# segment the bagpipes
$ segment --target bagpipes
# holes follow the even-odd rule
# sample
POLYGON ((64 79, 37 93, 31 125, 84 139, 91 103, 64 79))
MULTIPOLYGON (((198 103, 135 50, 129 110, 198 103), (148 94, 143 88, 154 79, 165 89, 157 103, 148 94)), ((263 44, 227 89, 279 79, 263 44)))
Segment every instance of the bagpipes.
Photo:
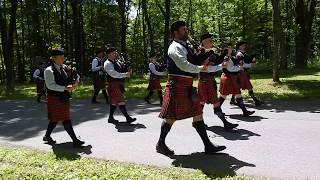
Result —
POLYGON ((76 66, 77 65, 76 62, 72 61, 66 61, 65 65, 67 66, 66 71, 67 74, 72 84, 75 84, 78 78, 78 72, 76 66))
POLYGON ((117 60, 117 61, 120 65, 121 69, 121 73, 129 72, 132 68, 132 64, 130 60, 126 59, 124 59, 124 58, 122 55, 118 57, 117 60))

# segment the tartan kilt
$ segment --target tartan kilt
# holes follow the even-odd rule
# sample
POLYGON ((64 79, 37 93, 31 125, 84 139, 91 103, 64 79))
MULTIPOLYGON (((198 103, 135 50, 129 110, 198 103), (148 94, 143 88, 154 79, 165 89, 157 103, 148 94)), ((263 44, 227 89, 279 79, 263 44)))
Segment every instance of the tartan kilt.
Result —
POLYGON ((198 87, 198 93, 200 100, 201 103, 204 104, 202 103, 210 104, 214 104, 219 102, 217 94, 216 83, 215 79, 208 79, 210 80, 202 81, 204 80, 199 80, 198 87))
POLYGON ((246 90, 253 89, 253 87, 250 81, 250 77, 249 73, 242 70, 241 70, 239 74, 238 75, 239 80, 240 84, 240 88, 243 90, 246 90))
POLYGON ((223 95, 228 95, 233 94, 231 95, 241 94, 240 87, 238 79, 238 75, 228 74, 222 73, 220 83, 220 94, 223 95))
POLYGON ((160 83, 160 79, 156 77, 150 76, 148 87, 147 89, 150 91, 157 90, 161 90, 162 88, 160 83))
POLYGON ((38 94, 41 94, 45 92, 45 81, 43 80, 37 79, 36 82, 36 89, 38 94))
POLYGON ((101 76, 97 73, 94 73, 92 77, 93 79, 93 85, 95 90, 100 89, 105 89, 106 87, 106 81, 100 77, 101 76))
POLYGON ((69 121, 70 119, 70 103, 62 100, 58 97, 50 95, 48 95, 47 100, 48 118, 50 122, 60 122, 69 121))
POLYGON ((116 105, 122 102, 125 102, 123 92, 124 94, 124 82, 116 81, 112 82, 109 82, 107 89, 109 101, 110 104, 116 105))
POLYGON ((162 107, 161 106, 161 111, 159 115, 160 118, 165 119, 169 119, 180 120, 200 115, 202 114, 202 110, 199 98, 197 94, 194 101, 193 102, 189 96, 188 89, 192 88, 193 80, 192 78, 181 77, 175 76, 169 76, 169 78, 166 85, 165 90, 162 107), (171 80, 173 83, 173 85, 171 85, 171 80))

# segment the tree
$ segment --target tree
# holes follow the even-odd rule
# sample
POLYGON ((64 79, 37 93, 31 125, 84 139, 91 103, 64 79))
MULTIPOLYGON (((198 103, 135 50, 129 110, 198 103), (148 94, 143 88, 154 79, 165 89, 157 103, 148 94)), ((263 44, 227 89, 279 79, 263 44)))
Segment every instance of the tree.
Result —
POLYGON ((9 10, 9 16, 10 14, 9 22, 9 26, 7 23, 7 18, 5 12, 6 8, 5 3, 7 2, 3 2, 3 7, 0 3, 0 20, 1 34, 2 50, 4 58, 5 69, 6 73, 6 88, 9 92, 14 90, 14 83, 15 79, 13 62, 14 60, 14 48, 13 50, 14 35, 16 31, 16 21, 17 1, 9 1, 11 2, 11 6, 9 10))
POLYGON ((307 68, 307 62, 309 57, 311 53, 310 48, 311 50, 312 36, 311 37, 312 29, 312 25, 315 15, 315 9, 317 2, 317 0, 295 0, 295 18, 297 25, 297 30, 295 40, 295 46, 296 44, 295 53, 295 68, 303 68, 303 69, 307 68))
POLYGON ((273 9, 272 12, 273 30, 273 81, 276 82, 280 82, 279 75, 279 67, 280 49, 280 38, 281 32, 280 34, 281 28, 280 9, 280 4, 279 0, 271 0, 273 9))

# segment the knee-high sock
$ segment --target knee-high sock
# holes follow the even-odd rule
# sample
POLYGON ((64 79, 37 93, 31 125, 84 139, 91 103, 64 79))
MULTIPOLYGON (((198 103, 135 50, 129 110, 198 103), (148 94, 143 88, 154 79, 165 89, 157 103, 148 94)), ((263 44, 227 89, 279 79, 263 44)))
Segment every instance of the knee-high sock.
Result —
POLYGON ((158 143, 161 144, 165 144, 165 140, 167 135, 171 129, 172 125, 169 124, 164 121, 163 121, 161 126, 161 130, 159 139, 158 143))
POLYGON ((108 101, 108 95, 106 91, 107 90, 102 90, 102 92, 106 100, 107 103, 108 101))
POLYGON ((255 102, 259 101, 255 96, 254 92, 252 91, 254 90, 249 90, 248 92, 250 96, 255 102))
POLYGON ((115 111, 116 109, 118 107, 111 104, 110 105, 110 110, 109 119, 114 119, 114 118, 113 116, 115 111))
POLYGON ((203 121, 196 121, 198 122, 193 122, 193 126, 196 130, 201 138, 205 147, 211 146, 212 144, 207 134, 205 125, 203 121))
POLYGON ((245 113, 247 112, 247 110, 244 104, 243 99, 241 96, 240 98, 236 98, 236 102, 239 107, 240 107, 244 114, 245 113))
POLYGON ((51 137, 50 136, 54 128, 56 127, 57 123, 55 122, 49 122, 46 132, 45 136, 47 137, 51 137))
POLYGON ((153 95, 153 91, 151 89, 148 94, 145 98, 145 100, 149 100, 152 95, 153 95))
POLYGON ((64 121, 63 124, 64 128, 67 132, 71 138, 74 142, 78 140, 78 138, 77 138, 73 129, 71 121, 70 120, 68 121, 64 121))
POLYGON ((225 100, 225 97, 224 99, 221 95, 219 98, 220 105, 221 107, 224 102, 225 100))
POLYGON ((162 105, 163 100, 162 91, 163 90, 159 90, 158 92, 158 96, 160 100, 160 104, 162 105))
POLYGON ((96 101, 96 99, 98 95, 100 90, 98 90, 94 89, 93 98, 92 96, 92 101, 96 101))
POLYGON ((124 105, 120 105, 119 108, 122 113, 127 119, 130 118, 129 114, 127 113, 126 106, 124 105))

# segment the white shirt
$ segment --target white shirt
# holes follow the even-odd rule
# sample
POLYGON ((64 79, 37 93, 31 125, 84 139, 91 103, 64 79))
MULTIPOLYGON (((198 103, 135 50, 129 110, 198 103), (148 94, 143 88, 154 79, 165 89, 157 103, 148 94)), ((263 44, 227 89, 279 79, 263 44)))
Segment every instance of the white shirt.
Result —
MULTIPOLYGON (((99 66, 98 67, 99 61, 100 61, 102 60, 97 57, 95 58, 94 58, 91 64, 93 66, 91 68, 92 72, 97 72, 101 70, 103 69, 103 65, 99 66)), ((99 73, 99 75, 102 75, 104 73, 100 72, 99 73)))
POLYGON ((208 67, 208 73, 212 72, 216 72, 222 70, 222 64, 214 66, 210 65, 208 67))
MULTIPOLYGON (((187 61, 187 56, 188 52, 186 48, 179 43, 175 41, 174 40, 170 46, 169 45, 168 51, 168 55, 174 62, 179 69, 186 72, 193 73, 199 73, 201 70, 201 66, 198 66, 191 63, 187 61)), ((180 41, 181 43, 186 44, 185 42, 180 41)))
POLYGON ((160 72, 156 70, 155 64, 151 63, 149 63, 149 68, 152 73, 159 76, 164 76, 168 73, 164 72, 160 72))
MULTIPOLYGON (((65 88, 65 86, 63 86, 56 84, 54 76, 54 72, 52 68, 52 66, 50 66, 46 68, 44 72, 44 76, 46 87, 51 90, 60 92, 64 92, 65 88)), ((54 64, 55 67, 60 74, 61 72, 60 68, 61 66, 54 64)), ((77 75, 77 79, 76 82, 78 83, 80 79, 80 77, 81 76, 77 75)), ((66 68, 66 65, 62 65, 62 67, 66 68)), ((63 71, 62 73, 66 73, 65 74, 67 73, 63 71)))
POLYGON ((113 78, 122 79, 127 77, 127 73, 120 73, 114 69, 114 66, 112 62, 108 59, 104 64, 104 69, 108 74, 109 75, 113 78))
MULTIPOLYGON (((246 68, 251 68, 252 66, 252 64, 250 63, 245 63, 243 60, 243 67, 246 68)), ((238 57, 244 57, 244 54, 240 51, 238 51, 236 55, 238 57)))
POLYGON ((235 66, 233 62, 230 57, 226 57, 224 58, 228 58, 227 63, 227 70, 230 72, 236 72, 240 71, 240 66, 238 65, 235 66))
POLYGON ((33 78, 36 79, 45 80, 43 78, 39 76, 41 72, 40 73, 40 69, 36 69, 33 74, 33 78))

